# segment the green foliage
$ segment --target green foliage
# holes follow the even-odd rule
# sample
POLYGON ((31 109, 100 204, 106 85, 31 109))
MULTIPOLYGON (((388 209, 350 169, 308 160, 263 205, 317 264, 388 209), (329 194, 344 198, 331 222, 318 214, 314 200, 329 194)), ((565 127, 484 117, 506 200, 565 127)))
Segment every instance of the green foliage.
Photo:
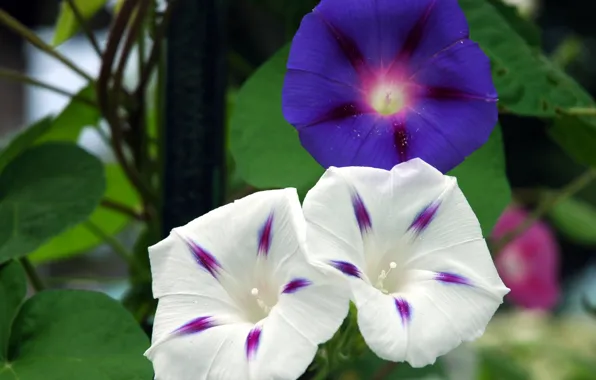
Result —
POLYGON ((522 367, 509 356, 502 352, 496 349, 490 349, 486 348, 479 351, 480 359, 480 366, 478 380, 530 380, 531 377, 526 369, 522 367))
POLYGON ((72 144, 55 143, 37 146, 26 151, 10 162, 0 174, 0 262, 28 254, 53 237, 86 219, 98 204, 105 190, 105 179, 101 163, 93 156, 72 144))
POLYGON ((485 237, 489 236, 497 220, 503 211, 511 201, 511 190, 505 173, 505 159, 500 125, 497 125, 487 143, 481 148, 475 152, 462 163, 448 174, 457 177, 459 185, 476 214, 480 222, 485 237))
MULTIPOLYGON (((55 237, 31 254, 31 259, 36 262, 50 261, 67 258, 78 253, 85 253, 103 242, 100 238, 86 227, 83 223, 55 237)), ((140 204, 139 197, 119 165, 113 164, 108 164, 104 166, 107 186, 104 197, 136 210, 140 204)), ((123 230, 131 221, 130 217, 117 211, 109 209, 100 205, 93 212, 88 220, 100 228, 107 234, 111 236, 123 230)))
POLYGON ((567 198, 556 203, 550 210, 548 215, 552 224, 563 234, 573 241, 577 243, 588 245, 596 245, 596 208, 590 204, 581 200, 574 198, 567 198))
MULTIPOLYGON (((17 262, 11 261, 4 265, 0 266, 0 354, 0 363, 6 362, 8 358, 8 345, 13 321, 24 298, 27 290, 22 267, 17 262)), ((0 368, 0 373, 3 371, 0 368)))
MULTIPOLYGON (((63 0, 61 4, 60 12, 55 29, 55 32, 52 43, 54 46, 58 46, 68 40, 75 35, 80 28, 79 23, 75 14, 67 1, 63 0)), ((100 10, 101 10, 108 0, 74 0, 74 3, 80 14, 84 20, 89 20, 100 10)))
POLYGON ((281 107, 281 94, 285 72, 285 65, 289 49, 288 45, 277 53, 251 76, 237 94, 235 109, 231 119, 231 149, 239 174, 248 183, 258 188, 293 187, 304 189, 313 185, 324 171, 300 144, 296 130, 284 120, 281 107))
POLYGON ((508 21, 512 19, 511 15, 506 18, 488 0, 460 0, 460 4, 464 10, 470 25, 472 40, 477 41, 491 60, 494 80, 499 96, 501 107, 509 112, 527 116, 548 117, 557 116, 557 110, 580 106, 591 106, 593 102, 590 96, 580 85, 550 62, 536 49, 528 45, 524 39, 515 31, 520 29, 512 26, 508 21))
MULTIPOLYGON (((95 126, 99 122, 101 115, 99 109, 77 99, 73 99, 61 112, 53 121, 51 126, 47 132, 35 142, 40 143, 50 141, 76 141, 84 127, 95 126)), ((94 87, 90 85, 81 90, 77 95, 90 101, 94 102, 96 97, 94 87)))
POLYGON ((549 130, 549 135, 563 147, 570 156, 578 162, 596 167, 596 150, 594 149, 596 142, 596 120, 592 117, 584 117, 564 115, 554 119, 552 125, 549 130))
POLYGON ((19 264, 12 262, 0 269, 0 296, 9 288, 11 292, 8 305, 2 303, 0 317, 0 380, 36 380, 41 379, 54 380, 75 379, 98 380, 150 380, 152 376, 150 363, 142 356, 143 352, 149 345, 149 340, 130 315, 117 302, 102 294, 93 292, 66 290, 41 292, 23 303, 25 294, 25 278, 19 264))
POLYGON ((511 28, 521 37, 522 37, 529 46, 540 50, 542 42, 541 30, 538 26, 522 17, 521 16, 517 8, 511 5, 507 4, 501 0, 487 0, 499 13, 506 21, 511 28))
POLYGON ((387 370, 386 375, 383 379, 390 380, 403 380, 426 379, 432 376, 436 376, 441 377, 445 375, 442 363, 440 361, 435 364, 421 368, 413 368, 406 363, 394 363, 386 362, 379 358, 367 348, 367 352, 361 357, 355 360, 351 361, 350 365, 336 377, 336 380, 367 380, 372 378, 382 370, 387 370))
POLYGON ((24 130, 12 139, 7 147, 0 152, 0 171, 12 160, 17 157, 20 153, 28 148, 33 144, 53 126, 53 119, 49 116, 38 121, 24 130))

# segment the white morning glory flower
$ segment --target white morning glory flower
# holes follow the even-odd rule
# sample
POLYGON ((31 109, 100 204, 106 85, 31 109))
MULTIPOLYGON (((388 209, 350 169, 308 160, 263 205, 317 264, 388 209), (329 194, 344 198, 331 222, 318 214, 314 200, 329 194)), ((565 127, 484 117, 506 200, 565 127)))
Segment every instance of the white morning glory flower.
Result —
POLYGON ((498 275, 481 232, 479 222, 458 186, 455 178, 444 175, 418 158, 395 166, 391 171, 360 167, 330 168, 307 195, 303 207, 307 225, 307 238, 310 250, 317 258, 344 273, 352 291, 352 300, 358 310, 358 326, 367 344, 382 359, 394 361, 406 361, 416 368, 433 363, 437 357, 450 351, 462 342, 475 339, 482 335, 487 324, 509 290, 504 285, 498 275))
POLYGON ((150 248, 154 297, 160 298, 154 324, 152 345, 145 355, 153 362, 157 380, 245 380, 294 380, 304 373, 316 354, 317 346, 331 338, 347 315, 349 297, 333 277, 327 276, 309 264, 305 255, 305 222, 295 188, 259 192, 217 209, 173 231, 169 237, 150 248))

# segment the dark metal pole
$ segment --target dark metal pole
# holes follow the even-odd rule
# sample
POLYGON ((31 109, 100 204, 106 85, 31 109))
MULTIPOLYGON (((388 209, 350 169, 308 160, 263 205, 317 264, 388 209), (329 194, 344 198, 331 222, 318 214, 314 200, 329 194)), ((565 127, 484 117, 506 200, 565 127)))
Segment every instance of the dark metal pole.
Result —
POLYGON ((164 142, 164 171, 162 235, 166 236, 172 228, 182 225, 222 204, 223 200, 225 175, 225 96, 226 86, 225 45, 225 22, 226 14, 224 0, 176 0, 167 37, 167 55, 164 142))

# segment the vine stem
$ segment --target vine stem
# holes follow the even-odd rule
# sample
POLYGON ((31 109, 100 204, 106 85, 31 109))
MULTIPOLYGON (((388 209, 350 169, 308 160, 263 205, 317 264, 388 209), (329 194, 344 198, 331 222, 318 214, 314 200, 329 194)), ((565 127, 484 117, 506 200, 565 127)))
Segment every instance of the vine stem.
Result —
POLYGON ((544 197, 543 201, 541 201, 536 209, 515 229, 498 240, 492 250, 496 253, 501 251, 505 246, 525 232, 539 219, 543 217, 550 209, 560 202, 572 196, 596 179, 596 169, 589 169, 579 176, 558 192, 552 195, 544 197))
POLYGON ((137 263, 134 258, 131 252, 121 243, 115 238, 106 233, 98 226, 94 223, 90 221, 85 221, 84 225, 88 230, 107 244, 112 248, 115 253, 119 256, 131 267, 136 267, 137 263))
POLYGON ((91 100, 81 96, 78 94, 73 94, 67 91, 36 79, 25 75, 17 71, 12 70, 3 68, 0 68, 0 77, 5 79, 24 83, 30 85, 46 89, 59 94, 63 95, 72 99, 86 104, 92 107, 97 108, 97 104, 91 100))
POLYGON ((31 262, 27 257, 22 257, 20 261, 29 279, 32 286, 37 293, 45 289, 44 283, 31 262))
POLYGON ((583 116, 596 116, 596 108, 590 107, 574 107, 564 110, 563 112, 568 115, 583 116))
POLYGON ((56 50, 46 43, 34 33, 5 11, 0 8, 0 23, 4 25, 9 29, 21 36, 34 46, 59 61, 86 80, 93 83, 93 78, 70 60, 56 51, 56 50))
POLYGON ((81 28, 82 29, 97 55, 101 58, 102 54, 101 50, 93 32, 87 23, 87 22, 81 13, 79 9, 74 0, 67 0, 68 5, 71 9, 81 28))
POLYGON ((146 217, 140 213, 131 208, 126 205, 110 199, 105 198, 101 201, 100 205, 105 208, 109 209, 131 217, 139 221, 145 221, 146 217))
MULTIPOLYGON (((112 144, 114 152, 118 161, 131 182, 144 199, 156 200, 152 190, 142 179, 140 175, 128 160, 125 154, 124 149, 125 142, 123 124, 118 113, 118 105, 109 97, 112 93, 110 83, 113 78, 112 71, 113 65, 124 33, 130 19, 137 5, 140 0, 126 0, 122 6, 111 28, 108 39, 97 84, 97 88, 98 102, 104 116, 108 122, 111 130, 112 144)), ((114 91, 123 91, 123 88, 115 88, 114 91)))
POLYGON ((384 365, 373 375, 372 380, 381 380, 387 378, 395 369, 399 363, 393 362, 389 362, 384 365))

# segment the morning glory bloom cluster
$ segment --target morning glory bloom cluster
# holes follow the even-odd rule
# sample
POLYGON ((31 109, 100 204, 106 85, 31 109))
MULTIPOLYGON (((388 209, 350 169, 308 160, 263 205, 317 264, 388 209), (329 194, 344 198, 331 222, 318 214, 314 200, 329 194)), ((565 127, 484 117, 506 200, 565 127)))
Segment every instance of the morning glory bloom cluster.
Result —
POLYGON ((332 338, 348 314, 350 300, 356 306, 358 327, 366 343, 381 358, 394 361, 406 361, 415 367, 426 366, 464 341, 478 338, 508 291, 499 278, 475 216, 454 178, 444 175, 418 158, 388 170, 362 167, 330 168, 309 192, 301 206, 295 189, 273 190, 259 192, 217 209, 173 231, 170 236, 150 249, 154 294, 159 300, 151 346, 146 355, 153 361, 157 380, 214 379, 262 380, 270 379, 296 379, 307 370, 321 344, 332 338))
POLYGON ((398 163, 418 157, 445 173, 486 142, 498 119, 497 96, 492 80, 489 60, 476 43, 470 40, 467 22, 456 0, 323 0, 311 13, 305 16, 293 41, 287 64, 287 73, 283 90, 283 112, 288 122, 297 128, 303 146, 323 166, 371 166, 389 170, 398 163))
POLYGON ((153 292, 158 301, 151 346, 145 354, 153 363, 157 380, 295 380, 321 360, 352 353, 349 346, 333 353, 329 341, 352 342, 349 335, 360 334, 369 348, 381 358, 418 367, 427 366, 462 343, 480 337, 509 290, 501 281, 474 213, 454 178, 444 175, 485 142, 497 121, 496 93, 492 83, 488 59, 469 37, 466 21, 456 0, 324 0, 304 19, 293 41, 283 93, 284 116, 298 129, 302 144, 327 170, 301 203, 295 189, 261 191, 219 208, 177 229, 149 250, 153 279, 153 292), (357 329, 340 327, 347 321, 356 323, 357 329))

